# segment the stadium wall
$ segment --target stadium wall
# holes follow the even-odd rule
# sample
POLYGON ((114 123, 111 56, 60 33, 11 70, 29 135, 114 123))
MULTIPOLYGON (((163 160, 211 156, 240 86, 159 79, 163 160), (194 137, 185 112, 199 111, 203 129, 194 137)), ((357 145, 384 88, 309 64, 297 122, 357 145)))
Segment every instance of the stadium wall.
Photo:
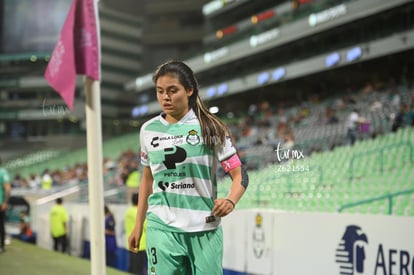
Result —
MULTIPOLYGON (((393 274, 414 275, 414 217, 403 217, 376 215, 325 213, 297 213, 263 209, 251 209, 249 210, 237 210, 222 220, 224 236, 224 255, 223 266, 225 275, 258 274, 309 274, 322 275, 345 274, 368 274, 389 275, 393 274)), ((71 217, 70 228, 70 253, 76 256, 89 258, 89 215, 88 204, 65 204, 71 217)), ((33 207, 32 217, 33 227, 37 232, 37 245, 48 249, 52 249, 52 242, 49 231, 49 221, 48 214, 53 202, 33 207)), ((118 254, 118 269, 126 270, 128 263, 128 254, 126 248, 126 236, 124 228, 124 214, 128 205, 108 205, 116 217, 116 230, 119 249, 118 254)))

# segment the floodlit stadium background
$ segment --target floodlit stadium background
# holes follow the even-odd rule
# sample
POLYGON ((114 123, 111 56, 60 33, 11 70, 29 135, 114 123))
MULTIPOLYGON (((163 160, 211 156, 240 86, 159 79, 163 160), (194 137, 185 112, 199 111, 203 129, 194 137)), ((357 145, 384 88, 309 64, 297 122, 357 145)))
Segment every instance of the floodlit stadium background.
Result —
MULTIPOLYGON (((181 59, 193 68, 199 80, 201 96, 231 128, 241 155, 249 170, 250 186, 234 213, 223 221, 225 236, 224 269, 229 274, 340 274, 346 269, 361 275, 376 272, 414 274, 414 241, 411 233, 414 228, 414 149, 413 145, 414 91, 414 0, 382 0, 200 1, 101 1, 100 10, 102 49, 102 115, 104 166, 104 200, 116 214, 119 249, 118 268, 124 271, 126 267, 125 233, 123 229, 123 214, 128 204, 127 178, 139 162, 138 133, 142 123, 159 112, 150 74, 158 64, 172 58, 181 59), (347 118, 355 108, 360 116, 358 141, 350 146, 347 136, 347 118), (351 238, 356 242, 349 252, 344 248, 351 238), (395 121, 402 117, 404 122, 396 129, 395 121), (284 154, 289 147, 291 155, 284 154)), ((1 0, 0 11, 2 23, 0 65, 0 156, 13 177, 12 201, 7 215, 9 233, 15 232, 20 210, 29 208, 38 246, 51 248, 47 213, 56 198, 62 196, 71 215, 71 255, 88 258, 89 239, 85 112, 82 79, 78 81, 74 111, 70 112, 44 79, 43 73, 71 1, 57 0, 52 6, 46 6, 50 1, 23 1, 1 0), (55 183, 52 189, 43 190, 39 181, 48 169, 55 183)), ((229 186, 229 179, 220 171, 219 196, 225 196, 229 186)))

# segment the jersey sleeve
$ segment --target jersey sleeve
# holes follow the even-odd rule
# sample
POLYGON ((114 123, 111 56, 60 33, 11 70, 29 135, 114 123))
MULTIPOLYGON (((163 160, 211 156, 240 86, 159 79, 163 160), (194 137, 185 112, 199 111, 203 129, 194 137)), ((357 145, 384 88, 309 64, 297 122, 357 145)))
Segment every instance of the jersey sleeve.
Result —
POLYGON ((237 154, 237 151, 232 142, 230 138, 231 137, 226 137, 225 142, 223 145, 218 148, 217 149, 217 157, 223 168, 226 173, 231 170, 237 167, 241 166, 241 162, 237 154))
POLYGON ((140 156, 141 164, 148 167, 149 165, 148 152, 146 144, 144 138, 144 127, 142 127, 140 133, 139 137, 140 141, 140 156))
POLYGON ((217 149, 216 147, 217 157, 220 162, 223 161, 236 154, 236 149, 233 145, 231 140, 230 137, 227 136, 225 139, 225 143, 220 146, 217 149))

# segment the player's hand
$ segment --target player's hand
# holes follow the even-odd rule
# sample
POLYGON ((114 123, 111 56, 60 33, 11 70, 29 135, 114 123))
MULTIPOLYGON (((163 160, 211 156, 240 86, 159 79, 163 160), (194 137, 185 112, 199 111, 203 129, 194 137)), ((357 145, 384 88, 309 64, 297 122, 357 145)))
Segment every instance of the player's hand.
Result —
POLYGON ((135 227, 133 231, 128 238, 128 250, 134 253, 138 253, 139 249, 139 244, 142 232, 142 229, 138 227, 135 227))
POLYGON ((226 199, 219 198, 214 201, 214 206, 212 211, 214 216, 223 217, 227 215, 231 212, 233 211, 233 205, 230 201, 226 199))

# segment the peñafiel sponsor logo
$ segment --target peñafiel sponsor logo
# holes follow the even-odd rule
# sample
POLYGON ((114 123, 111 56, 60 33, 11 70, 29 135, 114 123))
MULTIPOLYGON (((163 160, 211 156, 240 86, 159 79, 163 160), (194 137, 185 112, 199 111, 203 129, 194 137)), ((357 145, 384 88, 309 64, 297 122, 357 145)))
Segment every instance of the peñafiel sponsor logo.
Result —
POLYGON ((185 161, 185 160, 187 156, 186 150, 182 148, 177 146, 176 147, 172 147, 166 148, 164 150, 165 158, 163 162, 167 169, 174 169, 176 168, 176 164, 185 161))

